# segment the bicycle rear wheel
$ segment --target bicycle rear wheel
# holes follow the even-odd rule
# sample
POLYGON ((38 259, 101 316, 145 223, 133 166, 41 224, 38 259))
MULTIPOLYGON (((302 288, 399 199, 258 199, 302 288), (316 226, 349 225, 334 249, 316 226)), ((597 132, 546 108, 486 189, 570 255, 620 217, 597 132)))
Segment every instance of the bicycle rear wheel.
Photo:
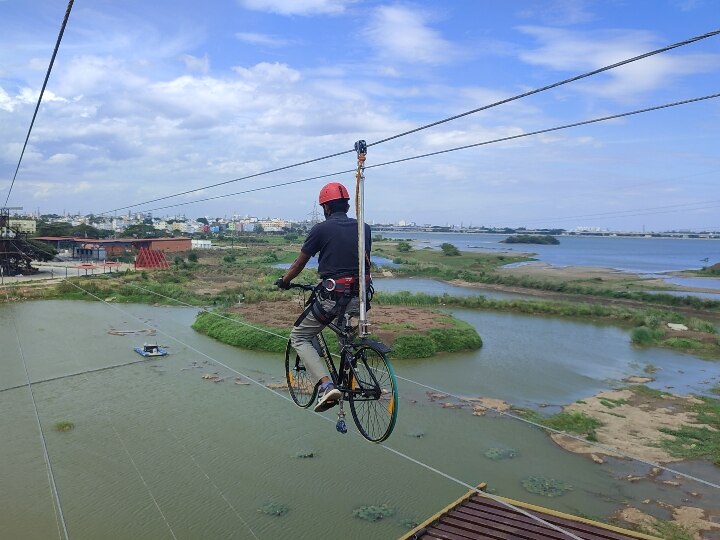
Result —
POLYGON ((397 418, 398 402, 398 395, 397 384, 394 372, 389 360, 379 347, 370 344, 360 347, 353 356, 354 370, 351 375, 350 388, 348 399, 352 415, 356 425, 363 436, 371 442, 381 442, 388 438, 392 432, 397 418))
POLYGON ((299 407, 308 408, 314 402, 318 389, 316 381, 313 381, 310 374, 292 346, 290 340, 288 340, 285 355, 285 370, 288 389, 293 400, 299 407))

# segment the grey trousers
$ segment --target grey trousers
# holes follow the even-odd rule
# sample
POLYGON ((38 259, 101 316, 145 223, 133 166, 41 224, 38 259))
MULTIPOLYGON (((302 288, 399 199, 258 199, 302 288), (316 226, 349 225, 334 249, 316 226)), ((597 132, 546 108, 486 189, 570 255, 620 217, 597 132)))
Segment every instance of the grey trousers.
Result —
MULTIPOLYGON (((303 362, 313 381, 317 381, 326 376, 329 376, 325 361, 321 358, 318 352, 312 344, 312 339, 324 329, 326 325, 318 321, 311 310, 304 319, 300 322, 298 326, 294 326, 290 336, 291 344, 303 362)), ((346 309, 346 313, 356 316, 359 314, 359 299, 356 297, 351 299, 346 309)), ((330 311, 335 305, 335 300, 320 300, 322 306, 325 311, 330 311)))

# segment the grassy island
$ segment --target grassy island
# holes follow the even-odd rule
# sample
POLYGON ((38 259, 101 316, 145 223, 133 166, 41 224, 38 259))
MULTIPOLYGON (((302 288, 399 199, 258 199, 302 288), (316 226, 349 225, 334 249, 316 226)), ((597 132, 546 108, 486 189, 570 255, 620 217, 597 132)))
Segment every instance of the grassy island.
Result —
MULTIPOLYGON (((443 352, 455 352, 478 349, 482 346, 482 341, 476 330, 468 324, 447 314, 431 309, 400 306, 377 306, 372 309, 373 336, 393 348, 392 357, 396 359, 427 358, 443 352)), ((195 330, 225 343, 247 349, 281 353, 285 350, 285 341, 295 319, 299 314, 296 302, 263 302, 217 312, 201 312, 192 326, 195 330), (270 331, 277 336, 268 335, 270 331)), ((336 340, 332 332, 326 331, 325 336, 331 350, 336 350, 336 340)))
POLYGON ((514 244, 528 244, 551 245, 557 245, 561 243, 554 236, 548 235, 513 235, 501 241, 501 243, 514 244))

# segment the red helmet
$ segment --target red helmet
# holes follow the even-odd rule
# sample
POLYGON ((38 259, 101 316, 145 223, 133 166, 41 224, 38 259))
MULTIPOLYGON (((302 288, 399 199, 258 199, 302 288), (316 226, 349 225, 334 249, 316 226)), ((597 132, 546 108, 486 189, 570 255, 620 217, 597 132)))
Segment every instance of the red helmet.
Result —
POLYGON ((337 182, 332 182, 327 184, 320 190, 319 197, 319 202, 321 205, 334 200, 343 199, 350 199, 348 191, 343 185, 337 182))

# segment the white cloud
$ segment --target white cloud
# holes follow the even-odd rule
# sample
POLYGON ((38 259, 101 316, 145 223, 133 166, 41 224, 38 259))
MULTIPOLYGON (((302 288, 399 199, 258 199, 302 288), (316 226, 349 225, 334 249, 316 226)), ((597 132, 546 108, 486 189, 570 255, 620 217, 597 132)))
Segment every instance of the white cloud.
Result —
POLYGON ((0 87, 0 109, 9 112, 13 112, 14 106, 12 99, 2 87, 0 87))
POLYGON ((300 78, 300 73, 296 70, 289 68, 286 64, 262 62, 250 68, 236 67, 232 68, 243 80, 254 83, 282 83, 280 84, 297 82, 300 78))
POLYGON ((520 16, 526 18, 536 20, 541 20, 548 24, 559 25, 571 25, 588 22, 594 20, 596 16, 587 10, 588 0, 552 0, 554 1, 540 3, 537 7, 531 7, 520 12, 520 16))
POLYGON ((446 39, 436 30, 430 27, 428 23, 428 14, 419 9, 396 5, 394 6, 382 6, 374 10, 365 34, 370 45, 375 47, 380 57, 391 60, 410 63, 439 64, 447 62, 458 56, 460 49, 446 39))
POLYGON ((73 154, 65 153, 58 153, 53 155, 48 158, 48 163, 54 165, 61 165, 69 163, 77 160, 77 156, 73 154))
POLYGON ((247 9, 275 13, 281 15, 315 15, 319 14, 328 15, 337 15, 343 13, 349 5, 357 0, 239 0, 240 4, 247 9))
POLYGON ((189 71, 202 73, 203 74, 207 74, 210 69, 210 65, 208 55, 206 54, 202 57, 197 57, 192 55, 186 54, 181 57, 186 67, 189 71))
POLYGON ((246 32, 239 32, 234 35, 238 40, 248 44, 265 46, 270 47, 282 47, 291 43, 291 41, 276 37, 271 35, 258 33, 246 32))
MULTIPOLYGON (((556 70, 574 72, 591 71, 647 52, 659 47, 659 40, 654 34, 644 31, 622 30, 606 30, 590 32, 578 32, 547 27, 527 26, 519 29, 540 41, 539 48, 519 54, 522 60, 531 64, 549 67, 556 70)), ((666 86, 678 77, 715 70, 720 64, 720 55, 677 54, 658 54, 606 72, 602 77, 575 84, 572 86, 590 94, 626 101, 638 95, 666 86)))

